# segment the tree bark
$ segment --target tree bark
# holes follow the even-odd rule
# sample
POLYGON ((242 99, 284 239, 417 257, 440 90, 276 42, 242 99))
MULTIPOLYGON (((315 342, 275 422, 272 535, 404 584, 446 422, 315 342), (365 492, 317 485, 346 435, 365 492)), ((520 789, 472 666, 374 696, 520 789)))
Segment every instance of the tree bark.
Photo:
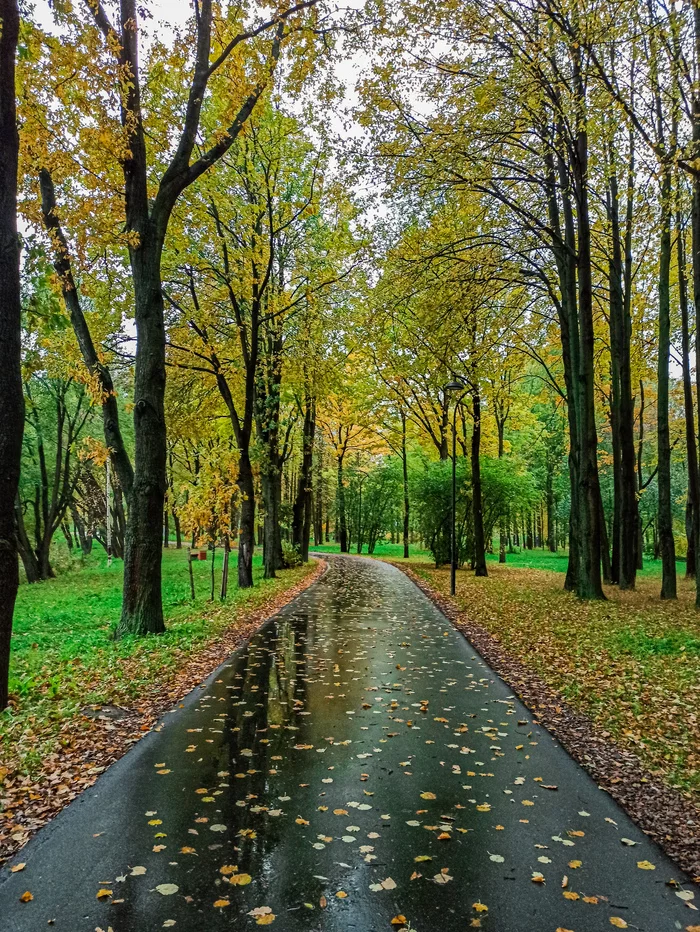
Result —
POLYGON ((137 343, 134 388, 134 428, 135 444, 134 475, 131 490, 127 496, 128 518, 125 539, 123 597, 121 616, 115 636, 157 634, 165 630, 161 590, 162 572, 162 526, 167 482, 166 473, 167 450, 164 402, 166 377, 165 352, 164 309, 160 270, 163 240, 150 219, 138 218, 139 242, 130 251, 135 298, 135 316, 137 343))
POLYGON ((24 403, 21 374, 21 309, 19 263, 20 250, 17 228, 17 200, 18 138, 15 95, 15 60, 19 29, 19 12, 16 0, 0 0, 0 330, 0 483, 0 711, 7 706, 10 651, 14 607, 19 583, 17 543, 15 531, 15 502, 18 488, 24 419, 24 403))
POLYGON ((572 51, 574 66, 574 85, 581 112, 575 139, 575 155, 572 166, 576 196, 578 228, 577 272, 578 286, 578 315, 580 346, 578 363, 576 396, 579 426, 579 456, 578 495, 580 499, 578 518, 579 561, 576 588, 577 596, 584 599, 604 599, 601 576, 601 550, 600 493, 597 460, 598 451, 595 412, 594 381, 594 342, 591 236, 588 195, 588 136, 585 123, 586 95, 581 72, 580 48, 577 44, 572 51))
POLYGON ((658 453, 658 526, 659 544, 662 563, 662 576, 661 599, 676 599, 675 543, 673 534, 671 492, 671 455, 669 421, 669 372, 670 346, 670 276, 671 254, 671 198, 672 180, 670 166, 663 166, 661 204, 661 228, 659 250, 659 271, 658 292, 659 296, 658 353, 657 449, 658 453))
POLYGON ((255 542, 255 501, 252 469, 248 449, 240 450, 238 484, 241 495, 240 516, 240 525, 238 551, 238 584, 240 588, 250 588, 253 584, 252 562, 255 542))
POLYGON ((690 357, 690 336, 688 290, 686 271, 684 241, 680 209, 676 216, 677 238, 676 237, 679 298, 681 316, 681 354, 684 404, 688 485, 686 512, 687 553, 686 560, 686 578, 695 578, 696 564, 695 510, 700 504, 700 495, 697 448, 695 429, 695 416, 690 357))
POLYGON ((340 553, 348 553, 348 538, 347 521, 345 499, 344 474, 343 462, 344 458, 343 454, 337 455, 337 508, 338 536, 340 547, 340 553))
MULTIPOLYGON (((700 357, 700 178, 696 175, 692 175, 692 197, 691 238, 695 339, 697 424, 698 434, 700 437, 700 365, 698 361, 700 357)), ((693 510, 694 535, 695 549, 696 607, 700 609, 700 500, 693 510)), ((700 153, 700 90, 696 85, 692 100, 692 127, 693 157, 697 158, 700 153)), ((694 44, 694 61, 696 70, 700 65, 700 4, 694 3, 693 8, 694 44)), ((700 472, 698 478, 698 490, 700 493, 700 472)))
POLYGON ((312 396, 307 392, 305 397, 302 439, 302 457, 301 466, 297 482, 297 490, 293 508, 292 537, 293 543, 298 549, 304 562, 308 561, 312 505, 312 487, 313 477, 312 473, 315 430, 315 402, 312 396))

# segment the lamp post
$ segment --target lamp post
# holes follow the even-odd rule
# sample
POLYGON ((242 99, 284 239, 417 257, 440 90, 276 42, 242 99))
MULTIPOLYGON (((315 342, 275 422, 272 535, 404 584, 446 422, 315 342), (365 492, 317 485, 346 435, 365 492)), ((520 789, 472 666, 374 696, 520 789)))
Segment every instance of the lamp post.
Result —
MULTIPOLYGON (((451 520, 451 561, 450 584, 450 595, 455 596, 456 586, 457 552, 456 531, 456 412, 459 398, 455 403, 453 408, 452 431, 452 497, 451 520)), ((447 398, 452 391, 463 391, 466 386, 464 382, 455 378, 443 387, 447 398)))

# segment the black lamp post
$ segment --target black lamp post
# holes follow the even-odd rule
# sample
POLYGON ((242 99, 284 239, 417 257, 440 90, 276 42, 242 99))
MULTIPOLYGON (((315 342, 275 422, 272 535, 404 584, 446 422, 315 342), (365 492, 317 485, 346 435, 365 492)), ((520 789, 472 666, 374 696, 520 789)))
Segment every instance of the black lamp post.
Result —
MULTIPOLYGON (((455 403, 453 409, 452 432, 452 498, 451 521, 451 562, 450 585, 450 595, 455 596, 456 586, 457 552, 456 531, 456 412, 459 398, 455 403)), ((464 382, 455 378, 443 387, 447 398, 452 391, 463 391, 466 387, 464 382)))

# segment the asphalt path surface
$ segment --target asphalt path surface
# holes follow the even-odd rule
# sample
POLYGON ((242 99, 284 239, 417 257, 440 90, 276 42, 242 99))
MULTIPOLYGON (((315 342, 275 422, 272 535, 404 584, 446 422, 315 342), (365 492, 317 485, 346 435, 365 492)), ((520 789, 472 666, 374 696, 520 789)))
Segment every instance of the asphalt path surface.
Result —
POLYGON ((368 560, 331 557, 328 573, 276 616, 115 765, 31 841, 12 863, 27 863, 22 871, 0 873, 0 931, 35 932, 49 928, 71 932, 153 932, 162 928, 193 932, 270 925, 281 932, 388 932, 392 929, 453 932, 476 928, 498 932, 588 932, 624 928, 662 932, 700 923, 687 879, 558 745, 430 601, 395 567, 368 560))

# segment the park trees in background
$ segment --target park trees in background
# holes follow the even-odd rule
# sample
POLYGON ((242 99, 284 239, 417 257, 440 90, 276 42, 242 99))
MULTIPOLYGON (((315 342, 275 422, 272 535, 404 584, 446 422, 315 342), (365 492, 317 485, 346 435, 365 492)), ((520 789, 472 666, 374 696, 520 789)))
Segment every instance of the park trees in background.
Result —
MULTIPOLYGON (((683 344, 682 307, 690 304, 688 285, 700 253, 689 241, 697 187, 697 15, 692 3, 671 9, 625 2, 618 8, 589 4, 492 2, 426 9, 409 1, 404 8, 427 17, 422 41, 387 19, 374 47, 383 64, 365 77, 361 113, 390 202, 402 205, 406 230, 426 213, 426 205, 459 190, 464 198, 481 196, 492 217, 489 225, 472 224, 472 236, 484 244, 498 242, 511 261, 510 275, 527 293, 527 310, 509 341, 541 365, 540 377, 557 387, 568 413, 571 545, 567 586, 586 598, 603 598, 602 577, 632 589, 639 560, 638 494, 656 492, 654 528, 664 560, 663 597, 674 597, 675 587, 673 476, 678 417, 674 399, 676 346, 690 358, 690 329, 683 344), (640 438, 641 393, 647 389, 647 418, 653 394, 655 464, 652 482, 642 487, 635 463, 635 443, 650 453, 650 433, 640 438), (607 444, 601 414, 609 415, 613 480, 612 510, 607 515, 602 501, 599 449, 607 444), (634 359, 638 337, 648 347, 643 360, 634 359)), ((696 467, 689 440, 689 530, 696 520, 692 505, 696 467)), ((697 436, 696 415, 685 402, 687 435, 697 436)), ((455 252, 465 244, 460 234, 451 236, 455 252)))
MULTIPOLYGON (((64 184, 75 179, 75 163, 95 168, 101 196, 125 223, 118 246, 128 254, 136 333, 134 388, 134 477, 128 493, 128 519, 125 550, 124 594, 119 633, 159 632, 164 629, 161 592, 161 523, 166 491, 167 446, 164 404, 166 375, 164 303, 161 274, 162 255, 172 214, 180 196, 229 151, 263 94, 267 91, 285 45, 298 39, 309 52, 304 29, 316 1, 310 0, 244 22, 239 11, 220 9, 205 0, 170 47, 155 41, 144 55, 139 45, 142 30, 135 2, 123 3, 114 24, 103 6, 75 8, 57 18, 63 41, 47 42, 49 52, 69 74, 57 100, 51 89, 30 105, 44 131, 28 145, 28 154, 44 182, 56 163, 64 184), (60 150, 66 138, 74 137, 76 151, 62 158, 60 150), (52 130, 40 110, 42 101, 51 113, 52 130), (150 81, 149 75, 167 73, 172 81, 150 81), (117 173, 121 175, 120 194, 113 194, 117 173), (104 91, 98 99, 93 91, 96 86, 104 91), (101 122, 96 133, 94 116, 101 122)), ((53 229, 54 248, 59 262, 63 248, 58 231, 53 229)))

